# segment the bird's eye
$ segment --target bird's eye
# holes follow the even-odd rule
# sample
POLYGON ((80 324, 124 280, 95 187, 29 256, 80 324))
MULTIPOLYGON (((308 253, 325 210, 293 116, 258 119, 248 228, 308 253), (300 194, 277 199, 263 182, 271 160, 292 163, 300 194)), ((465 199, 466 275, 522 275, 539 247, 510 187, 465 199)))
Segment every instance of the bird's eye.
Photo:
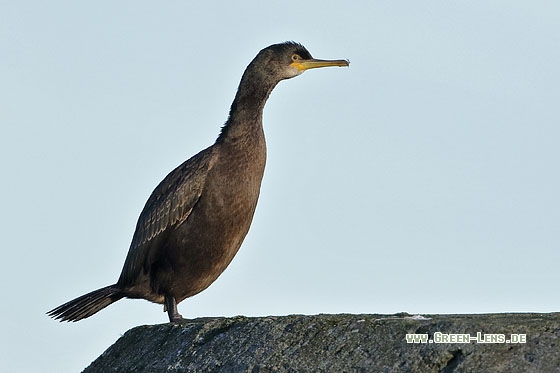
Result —
POLYGON ((294 62, 299 60, 302 58, 297 54, 293 54, 291 58, 292 58, 292 62, 293 60, 294 62))

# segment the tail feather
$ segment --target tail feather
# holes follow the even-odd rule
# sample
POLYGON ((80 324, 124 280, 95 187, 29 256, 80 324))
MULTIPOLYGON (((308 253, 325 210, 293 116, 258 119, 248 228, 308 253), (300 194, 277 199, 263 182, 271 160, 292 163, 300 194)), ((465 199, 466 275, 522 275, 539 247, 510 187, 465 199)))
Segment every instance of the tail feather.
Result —
POLYGON ((119 300, 125 296, 120 288, 114 285, 112 285, 93 291, 68 302, 46 313, 50 316, 61 321, 78 321, 88 317, 96 313, 102 309, 119 300))

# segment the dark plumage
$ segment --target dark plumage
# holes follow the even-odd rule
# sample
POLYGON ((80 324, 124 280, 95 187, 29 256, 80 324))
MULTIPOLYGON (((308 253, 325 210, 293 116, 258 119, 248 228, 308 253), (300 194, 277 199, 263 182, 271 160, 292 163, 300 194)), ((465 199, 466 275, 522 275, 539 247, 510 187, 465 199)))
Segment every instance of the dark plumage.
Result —
POLYGON ((244 72, 227 121, 215 143, 191 158, 172 171, 154 190, 140 215, 128 254, 121 274, 116 284, 99 289, 68 302, 48 312, 50 316, 63 321, 77 321, 88 317, 121 298, 140 298, 164 305, 171 322, 183 319, 176 309, 179 302, 204 290, 225 270, 237 252, 249 229, 257 203, 266 160, 266 147, 262 124, 262 115, 265 102, 278 82, 293 77, 310 68, 330 66, 349 66, 346 60, 326 61, 313 59, 308 51, 300 44, 288 42, 270 46, 260 51, 244 72))

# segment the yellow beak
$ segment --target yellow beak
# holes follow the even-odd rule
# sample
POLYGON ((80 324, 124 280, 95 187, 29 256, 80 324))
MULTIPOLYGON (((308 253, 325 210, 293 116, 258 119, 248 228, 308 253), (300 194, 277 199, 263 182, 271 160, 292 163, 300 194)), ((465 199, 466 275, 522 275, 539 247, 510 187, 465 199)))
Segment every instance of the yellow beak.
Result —
POLYGON ((294 61, 291 66, 296 68, 300 71, 304 71, 309 69, 326 67, 335 66, 342 67, 349 66, 349 60, 327 60, 311 59, 309 60, 304 60, 294 61))

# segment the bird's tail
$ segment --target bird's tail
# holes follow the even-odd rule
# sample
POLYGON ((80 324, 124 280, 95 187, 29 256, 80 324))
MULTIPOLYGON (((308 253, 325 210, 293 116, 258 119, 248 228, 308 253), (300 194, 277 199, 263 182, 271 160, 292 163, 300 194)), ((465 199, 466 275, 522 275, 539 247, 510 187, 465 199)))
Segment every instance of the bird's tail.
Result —
POLYGON ((125 295, 121 289, 115 285, 112 285, 96 290, 68 302, 46 313, 50 316, 61 321, 78 321, 88 317, 96 313, 102 309, 119 300, 125 296, 125 295))

